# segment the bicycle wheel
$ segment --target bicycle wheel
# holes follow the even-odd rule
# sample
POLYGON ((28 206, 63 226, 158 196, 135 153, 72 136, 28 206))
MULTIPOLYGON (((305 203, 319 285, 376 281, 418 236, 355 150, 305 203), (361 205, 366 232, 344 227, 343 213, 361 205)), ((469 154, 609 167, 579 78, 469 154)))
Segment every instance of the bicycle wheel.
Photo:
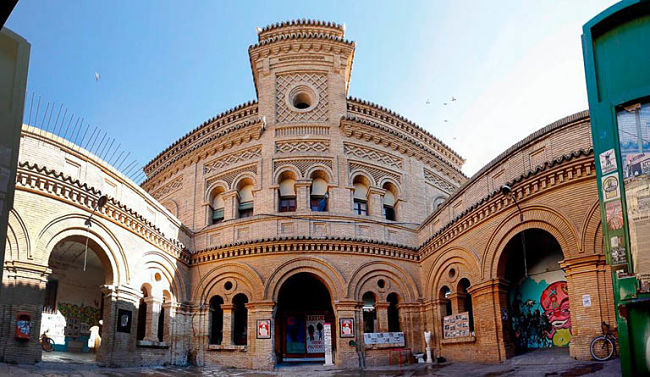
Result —
POLYGON ((49 352, 53 351, 54 347, 54 343, 53 339, 49 338, 45 338, 47 339, 42 343, 42 347, 44 351, 49 352))
POLYGON ((592 358, 598 361, 603 361, 607 360, 613 356, 614 350, 614 345, 612 341, 608 337, 602 336, 598 336, 592 340, 590 347, 590 351, 592 358))

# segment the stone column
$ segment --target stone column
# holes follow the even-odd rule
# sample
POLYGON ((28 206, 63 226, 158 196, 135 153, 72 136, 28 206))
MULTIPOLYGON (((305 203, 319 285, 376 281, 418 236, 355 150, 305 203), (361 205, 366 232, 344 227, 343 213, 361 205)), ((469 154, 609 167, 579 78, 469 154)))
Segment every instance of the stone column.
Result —
POLYGON ((137 312, 138 304, 142 294, 138 289, 123 285, 117 286, 105 285, 102 290, 104 294, 104 307, 103 324, 101 334, 101 345, 97 353, 97 359, 101 365, 108 366, 123 366, 134 365, 136 361, 136 356, 137 312), (121 321, 120 314, 130 316, 131 321, 127 326, 128 332, 118 331, 118 321, 121 321))
POLYGON ((451 302, 452 310, 452 314, 456 314, 461 312, 462 304, 460 301, 459 294, 457 293, 453 293, 448 296, 448 300, 451 302))
POLYGON ((200 307, 192 308, 188 314, 190 317, 190 323, 189 325, 191 350, 188 362, 200 366, 205 365, 205 352, 208 347, 210 330, 209 325, 209 309, 207 305, 201 305, 200 307))
POLYGON ((171 344, 173 340, 172 338, 174 334, 173 333, 174 324, 176 311, 178 304, 170 302, 166 302, 161 305, 164 310, 164 316, 163 341, 167 343, 167 344, 171 344))
POLYGON ((153 342, 158 342, 158 324, 161 306, 162 306, 162 300, 154 297, 145 297, 144 301, 147 305, 146 321, 145 336, 143 340, 153 342))
POLYGON ((602 333, 601 325, 603 321, 614 327, 616 323, 614 308, 613 292, 611 288, 611 268, 606 263, 605 255, 588 255, 564 260, 560 265, 565 270, 568 290, 571 322, 571 340, 569 345, 570 355, 575 358, 582 360, 590 360, 589 346, 592 338, 602 333))
POLYGON ((238 194, 236 190, 231 190, 223 193, 224 207, 224 221, 233 219, 237 217, 238 194))
POLYGON ((368 206, 369 216, 379 218, 383 218, 383 197, 385 190, 373 187, 368 188, 368 206))
POLYGON ((29 261, 8 261, 0 268, 4 268, 4 273, 0 290, 0 296, 3 300, 0 300, 0 356, 4 356, 2 361, 12 363, 35 363, 41 361, 40 331, 45 289, 47 278, 51 271, 47 266, 29 261), (28 313, 31 317, 31 331, 29 340, 23 341, 15 339, 16 320, 18 312, 28 313))
POLYGON ((232 334, 233 330, 232 325, 233 327, 233 319, 232 317, 234 305, 232 304, 222 304, 221 307, 223 314, 223 334, 222 345, 228 346, 234 344, 232 334))
POLYGON ((376 328, 376 332, 388 332, 388 312, 387 310, 390 304, 387 302, 377 302, 375 305, 377 315, 376 322, 377 320, 376 328))
POLYGON ((253 369, 257 369, 272 370, 276 362, 276 357, 274 349, 274 341, 277 334, 275 334, 275 325, 273 317, 273 309, 275 305, 273 301, 259 301, 257 302, 251 302, 246 304, 248 311, 248 320, 249 324, 248 331, 248 355, 253 369), (257 320, 270 320, 269 337, 257 339, 257 320))
POLYGON ((348 343, 352 340, 358 345, 362 343, 362 330, 359 328, 362 322, 361 303, 354 301, 342 300, 335 303, 334 308, 335 312, 336 322, 332 324, 332 328, 333 346, 336 345, 334 356, 334 362, 337 367, 342 368, 359 368, 359 359, 356 346, 352 346, 348 343), (341 338, 340 335, 339 323, 341 318, 354 318, 354 337, 346 338, 341 338))
POLYGON ((304 212, 310 210, 309 201, 310 203, 310 195, 311 179, 300 179, 295 182, 296 196, 296 203, 297 209, 296 207, 297 212, 304 212))
POLYGON ((502 316, 503 312, 508 310, 508 283, 500 279, 493 279, 474 284, 468 289, 468 293, 472 295, 474 305, 473 309, 474 319, 474 326, 477 347, 474 349, 478 352, 475 356, 475 361, 488 362, 493 362, 502 361, 514 355, 514 343, 511 335, 509 313, 508 319, 504 320, 502 316))

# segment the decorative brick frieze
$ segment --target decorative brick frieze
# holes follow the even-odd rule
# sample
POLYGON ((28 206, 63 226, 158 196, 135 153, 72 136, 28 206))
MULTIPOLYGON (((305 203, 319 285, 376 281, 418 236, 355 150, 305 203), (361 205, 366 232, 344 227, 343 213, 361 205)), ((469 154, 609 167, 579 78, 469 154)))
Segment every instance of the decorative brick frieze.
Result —
POLYGON ((391 168, 402 169, 403 165, 403 159, 388 153, 387 153, 377 149, 367 147, 359 144, 344 142, 344 153, 348 156, 354 158, 367 160, 385 165, 391 168))
POLYGON ((281 141, 275 143, 275 152, 278 153, 324 153, 329 151, 330 144, 329 140, 291 140, 289 141, 281 141))
POLYGON ((229 166, 257 158, 261 157, 262 147, 260 144, 252 147, 241 150, 219 157, 204 164, 203 169, 203 174, 209 174, 215 172, 220 172, 229 166))
POLYGON ((328 120, 328 114, 329 108, 327 75, 322 73, 294 73, 279 75, 276 79, 276 99, 275 103, 276 109, 276 123, 313 122, 323 122, 328 120), (317 97, 317 102, 316 106, 308 111, 296 111, 288 102, 287 96, 289 95, 291 90, 300 85, 306 85, 314 90, 317 97))

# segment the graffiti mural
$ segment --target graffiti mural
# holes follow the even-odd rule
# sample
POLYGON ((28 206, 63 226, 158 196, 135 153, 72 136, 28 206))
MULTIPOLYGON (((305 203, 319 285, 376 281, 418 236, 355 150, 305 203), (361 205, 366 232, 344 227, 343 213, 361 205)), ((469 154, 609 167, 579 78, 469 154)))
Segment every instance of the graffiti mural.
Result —
POLYGON ((543 291, 540 298, 540 302, 546 316, 552 327, 548 335, 554 346, 567 346, 571 338, 571 321, 570 314, 568 290, 566 281, 559 281, 551 284, 543 291))
POLYGON ((549 284, 546 280, 536 281, 528 276, 511 292, 510 301, 510 317, 516 345, 519 351, 538 348, 545 348, 555 346, 561 347, 568 346, 571 338, 571 325, 568 292, 566 281, 556 281, 549 284))

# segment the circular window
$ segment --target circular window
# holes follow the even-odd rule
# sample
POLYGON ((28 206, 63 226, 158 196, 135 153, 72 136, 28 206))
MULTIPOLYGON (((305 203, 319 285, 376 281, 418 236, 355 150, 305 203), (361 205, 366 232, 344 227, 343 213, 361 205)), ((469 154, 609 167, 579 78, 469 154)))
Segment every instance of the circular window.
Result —
POLYGON ((286 100, 289 108, 296 112, 307 112, 313 110, 317 106, 318 102, 318 97, 317 92, 311 85, 305 84, 301 84, 296 86, 287 92, 287 96, 286 100))
POLYGON ((379 279, 377 282, 378 287, 380 288, 384 288, 385 286, 385 281, 383 279, 379 279))
POLYGON ((161 277, 160 273, 155 273, 154 277, 155 281, 161 281, 161 277))
POLYGON ((456 270, 453 268, 450 269, 448 274, 450 279, 453 279, 456 275, 456 270))
POLYGON ((233 287, 233 283, 229 281, 224 284, 224 288, 227 290, 231 290, 233 287))

